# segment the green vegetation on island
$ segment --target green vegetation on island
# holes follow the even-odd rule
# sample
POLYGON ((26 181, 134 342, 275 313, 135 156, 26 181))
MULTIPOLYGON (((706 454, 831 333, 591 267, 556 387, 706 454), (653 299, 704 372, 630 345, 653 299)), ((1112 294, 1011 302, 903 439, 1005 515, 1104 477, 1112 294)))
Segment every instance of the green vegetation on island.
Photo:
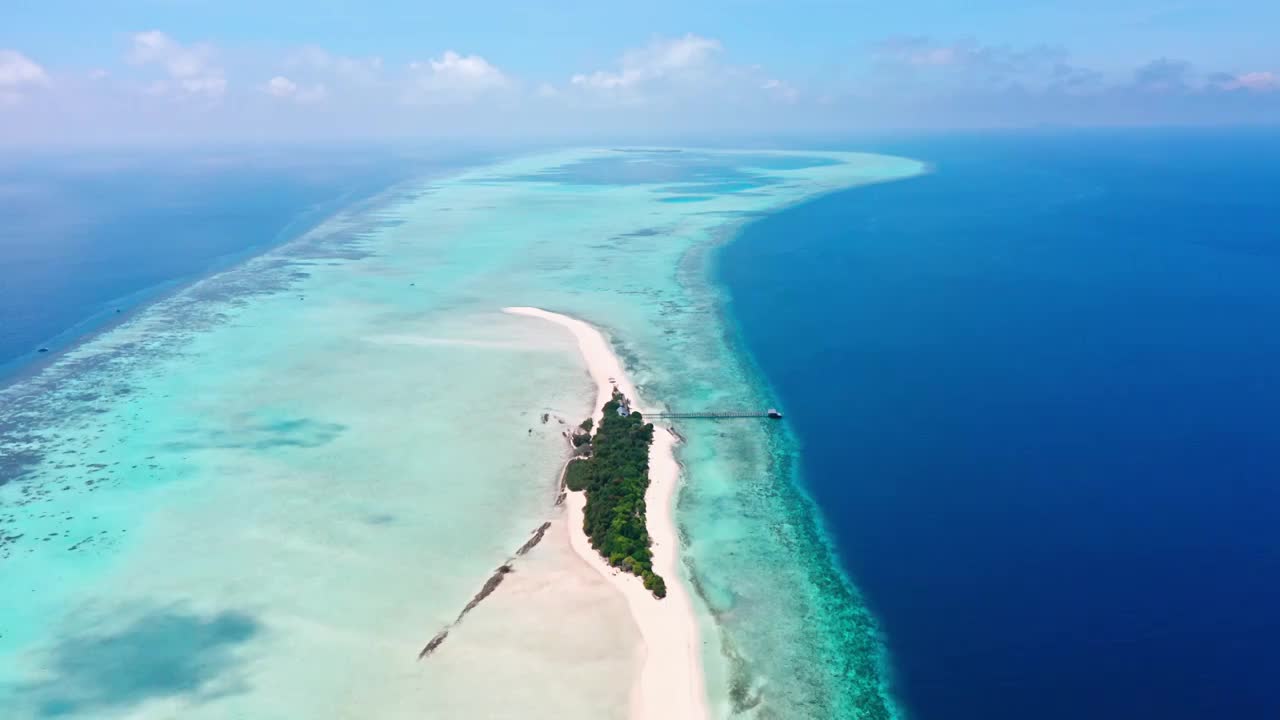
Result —
MULTIPOLYGON (((660 598, 666 595, 665 581, 652 570, 651 543, 646 524, 645 493, 649 485, 648 460, 654 429, 653 425, 645 422, 639 412, 629 411, 626 398, 615 389, 612 399, 603 407, 603 417, 591 439, 591 453, 588 458, 572 460, 565 470, 565 483, 570 490, 586 492, 584 530, 595 549, 612 565, 641 577, 644 587, 660 598)), ((580 426, 588 430, 591 426, 589 419, 580 426)))

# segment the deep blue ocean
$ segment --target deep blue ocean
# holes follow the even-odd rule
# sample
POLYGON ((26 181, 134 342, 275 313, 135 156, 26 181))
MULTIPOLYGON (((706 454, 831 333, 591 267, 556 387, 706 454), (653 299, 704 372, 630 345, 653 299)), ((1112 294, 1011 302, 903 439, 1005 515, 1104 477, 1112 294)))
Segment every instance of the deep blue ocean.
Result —
POLYGON ((448 166, 450 160, 438 154, 429 163, 408 153, 363 149, 359 151, 296 149, 270 151, 232 148, 185 151, 25 153, 0 155, 0 383, 158 296, 302 233, 341 208, 372 195, 409 176, 448 166))
POLYGON ((907 155, 936 165, 929 176, 836 194, 757 221, 719 253, 719 275, 731 292, 730 315, 773 390, 803 451, 800 481, 821 508, 841 561, 880 621, 890 652, 896 696, 915 720, 1014 720, 1280 718, 1280 133, 1242 130, 994 134, 865 143, 857 148, 907 155))

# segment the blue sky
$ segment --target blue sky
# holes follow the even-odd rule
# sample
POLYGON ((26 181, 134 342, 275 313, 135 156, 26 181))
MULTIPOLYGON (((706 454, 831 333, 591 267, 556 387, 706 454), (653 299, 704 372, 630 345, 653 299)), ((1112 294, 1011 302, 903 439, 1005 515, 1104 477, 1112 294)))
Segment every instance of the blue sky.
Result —
POLYGON ((0 142, 366 137, 569 135, 576 133, 823 132, 895 128, 954 128, 1006 126, 1280 123, 1280 3, 1257 0, 1021 0, 880 0, 722 0, 718 2, 406 1, 283 0, 247 3, 236 0, 9 0, 0 25, 0 142))

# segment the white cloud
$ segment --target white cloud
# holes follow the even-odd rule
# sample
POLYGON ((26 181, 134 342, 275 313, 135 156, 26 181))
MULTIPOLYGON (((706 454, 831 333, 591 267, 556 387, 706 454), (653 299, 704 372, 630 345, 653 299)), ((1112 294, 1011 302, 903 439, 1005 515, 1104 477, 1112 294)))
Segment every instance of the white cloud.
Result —
POLYGON ((129 56, 130 63, 141 66, 156 66, 162 68, 168 79, 152 84, 152 91, 159 94, 177 94, 204 98, 210 100, 219 100, 225 93, 227 85, 222 68, 214 63, 214 49, 206 44, 184 46, 159 30, 138 33, 133 36, 133 46, 129 56))
POLYGON ((677 107, 699 108, 704 117, 743 112, 745 108, 761 109, 768 106, 789 105, 798 101, 801 93, 790 84, 769 74, 760 65, 736 65, 725 60, 721 43, 717 40, 689 33, 675 38, 655 38, 647 45, 623 53, 616 68, 572 75, 562 94, 571 101, 576 100, 588 107, 641 108, 672 110, 677 107))
POLYGON ((378 56, 354 57, 335 54, 315 45, 296 49, 285 56, 281 64, 282 73, 274 77, 258 89, 274 97, 293 101, 300 104, 314 104, 331 99, 344 101, 348 106, 362 105, 366 107, 383 102, 394 95, 394 89, 384 75, 384 61, 378 56))
POLYGON ((881 42, 874 49, 872 57, 884 67, 898 66, 926 71, 961 73, 973 78, 990 81, 1005 82, 1022 78, 1029 74, 1047 75, 1057 69, 1070 69, 1068 53, 1063 48, 1046 45, 1015 47, 1004 45, 984 45, 970 39, 949 43, 942 43, 926 37, 895 37, 881 42))
POLYGON ((1235 77, 1224 86, 1228 89, 1239 90, 1248 90, 1258 92, 1267 92, 1280 91, 1280 75, 1269 71, 1256 71, 1241 74, 1235 77))
POLYGON ((1181 94, 1193 90, 1195 77, 1191 64, 1186 61, 1166 58, 1161 58, 1149 62, 1137 68, 1134 72, 1133 90, 1156 94, 1181 94))
POLYGON ((264 87, 264 91, 276 97, 289 97, 293 95, 297 92, 297 84, 283 76, 276 76, 266 83, 264 87))
POLYGON ((874 53, 876 59, 882 62, 894 62, 917 67, 938 67, 962 64, 981 57, 984 50, 969 42, 947 46, 936 44, 927 38, 915 37, 900 37, 890 39, 879 44, 874 53))
POLYGON ((790 103, 796 102, 799 98, 799 94, 798 90, 786 82, 773 78, 768 78, 761 83, 760 89, 773 96, 783 101, 790 103))
POLYGON ((472 101, 483 95, 510 87, 513 83, 501 70, 479 55, 464 55, 448 50, 438 59, 409 63, 410 85, 403 98, 408 102, 421 103, 455 103, 472 101))
POLYGON ((1043 44, 1020 46, 983 44, 971 39, 945 42, 926 37, 891 37, 875 45, 870 56, 869 75, 861 79, 858 92, 864 102, 874 96, 882 98, 912 98, 912 102, 935 101, 938 97, 974 93, 1025 92, 1083 96, 1099 91, 1104 80, 1101 72, 1076 65, 1065 48, 1043 44))
POLYGON ((369 85, 380 82, 384 64, 381 57, 375 56, 361 58, 335 55, 318 46, 307 46, 296 51, 289 56, 285 63, 286 68, 314 74, 323 74, 344 82, 369 85))
POLYGON ((646 47, 626 52, 622 57, 619 70, 613 71, 598 71, 588 74, 574 74, 570 81, 572 85, 593 90, 612 91, 636 89, 645 84, 696 72, 706 66, 714 55, 721 50, 721 44, 716 40, 686 33, 682 38, 666 39, 656 39, 646 47))
POLYGON ((279 49, 187 43, 155 30, 131 36, 122 61, 113 65, 90 63, 47 69, 15 50, 0 49, 0 109, 7 131, 16 118, 28 137, 169 137, 408 137, 427 132, 481 136, 517 131, 568 135, 574 132, 641 134, 672 131, 871 127, 963 127, 1046 123, 1271 122, 1280 108, 1280 69, 1262 64, 1209 73, 1179 59, 1160 59, 1138 67, 1114 64, 1085 68, 1064 49, 1045 45, 987 45, 975 39, 890 38, 842 64, 808 70, 794 77, 738 59, 716 39, 693 34, 659 37, 632 49, 620 48, 615 61, 606 64, 563 67, 555 83, 540 77, 521 78, 480 55, 448 50, 414 63, 386 62, 378 56, 344 56, 316 46, 279 49), (139 91, 184 102, 139 102, 139 91), (434 112, 405 112, 403 102, 425 106, 434 112), (520 130, 511 129, 507 117, 520 112, 520 130))
POLYGON ((23 99, 25 92, 33 88, 46 87, 51 84, 49 77, 44 68, 23 54, 14 50, 0 49, 0 104, 15 104, 23 99))
POLYGON ((322 84, 317 83, 312 85, 302 86, 285 76, 275 76, 261 87, 262 91, 276 98, 292 100, 304 104, 314 103, 324 100, 328 94, 327 88, 322 84))
POLYGON ((965 60, 977 56, 978 48, 971 44, 964 44, 948 46, 942 45, 934 45, 932 41, 922 37, 896 37, 883 42, 876 48, 876 60, 889 61, 922 68, 961 64, 965 60))

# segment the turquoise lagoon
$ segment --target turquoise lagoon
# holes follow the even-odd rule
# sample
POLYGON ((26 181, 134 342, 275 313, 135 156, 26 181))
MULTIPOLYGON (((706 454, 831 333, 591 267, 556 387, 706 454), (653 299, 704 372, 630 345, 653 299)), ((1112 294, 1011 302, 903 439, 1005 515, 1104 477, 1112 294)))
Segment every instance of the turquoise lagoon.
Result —
MULTIPOLYGON (((433 656, 416 656, 541 522, 557 519, 555 476, 565 456, 562 430, 588 413, 592 390, 571 339, 499 308, 529 304, 581 317, 606 331, 645 396, 672 408, 764 407, 768 386, 737 347, 720 290, 708 278, 712 250, 752 218, 841 188, 908 177, 925 169, 914 160, 865 154, 640 150, 573 150, 522 157, 399 188, 372 206, 341 214, 293 242, 190 286, 64 354, 41 372, 0 392, 0 708, 24 718, 59 717, 625 717, 638 642, 622 601, 569 552, 560 523, 433 656)), ((718 716, 893 718, 875 623, 835 564, 812 506, 792 482, 785 426, 689 422, 678 426, 686 482, 676 502, 687 582, 699 600, 712 705, 718 716)))

